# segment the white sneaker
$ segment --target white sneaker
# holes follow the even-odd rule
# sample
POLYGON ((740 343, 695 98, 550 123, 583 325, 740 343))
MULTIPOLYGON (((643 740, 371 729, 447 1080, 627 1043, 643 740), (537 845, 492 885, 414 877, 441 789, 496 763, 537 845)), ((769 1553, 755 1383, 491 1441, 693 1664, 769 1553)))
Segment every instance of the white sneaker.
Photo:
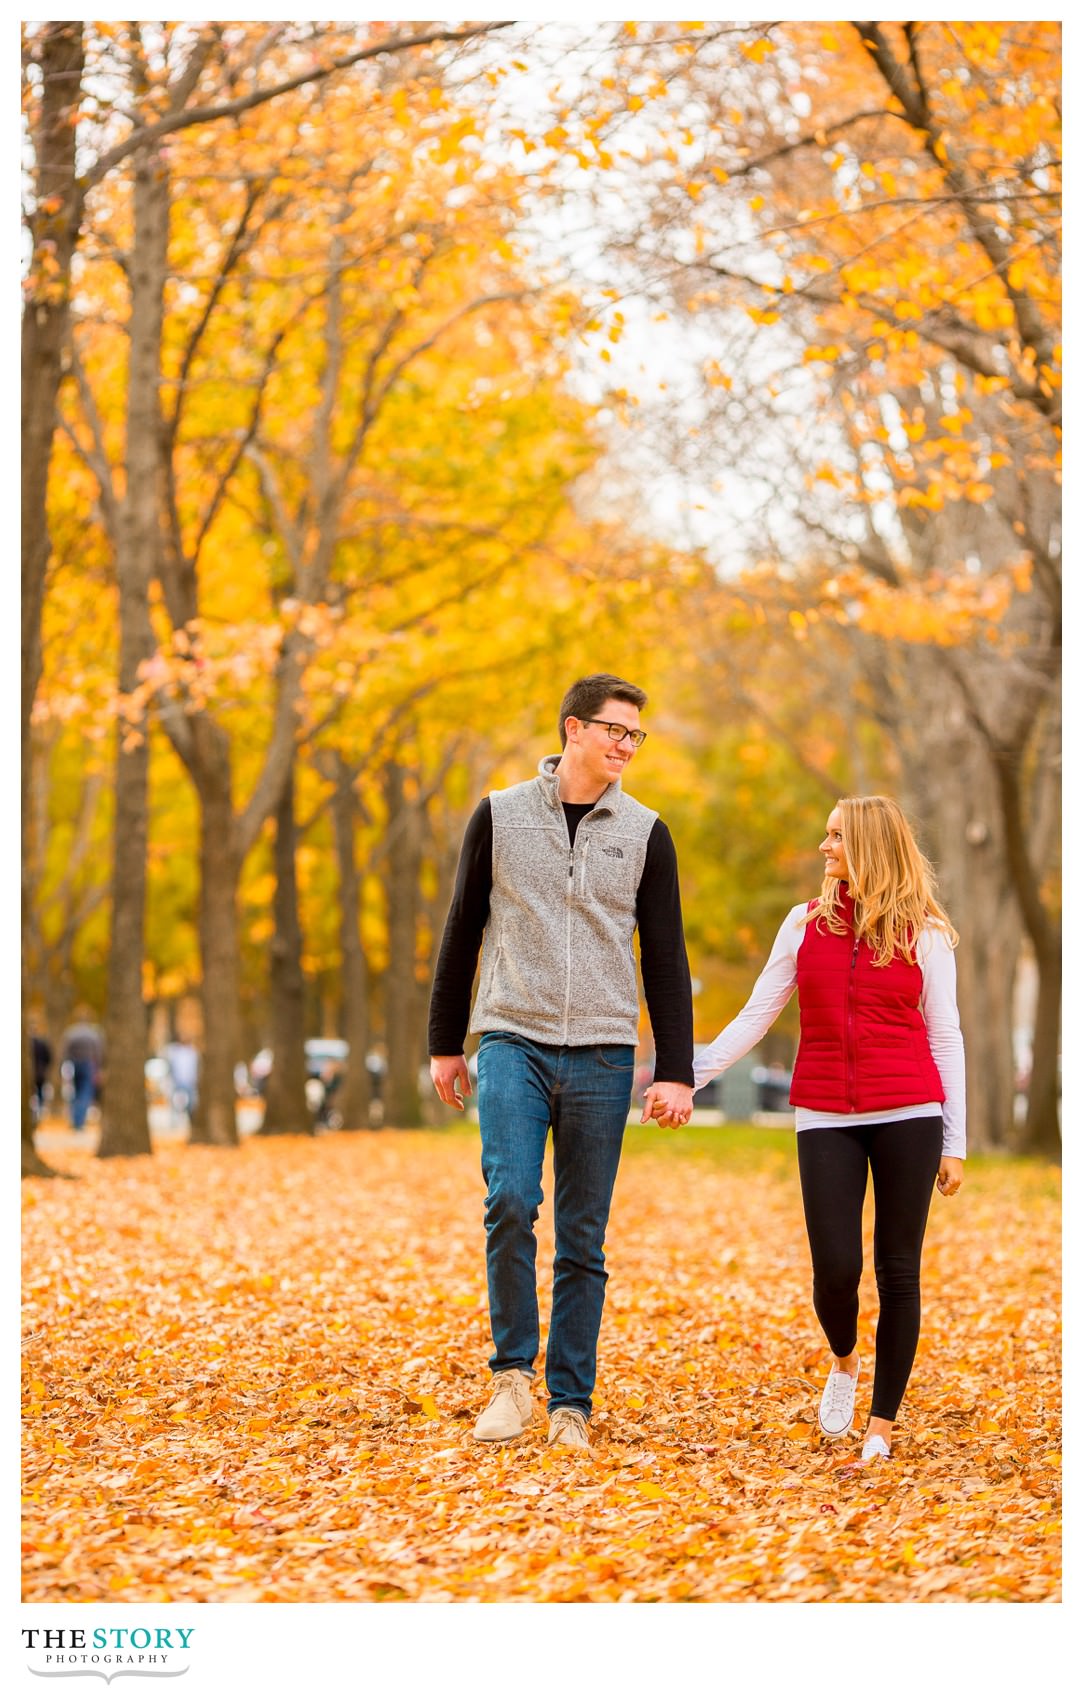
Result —
POLYGON ((551 1413, 548 1437, 548 1443, 561 1445, 575 1449, 590 1451, 589 1433, 586 1417, 576 1408, 558 1407, 551 1413))
POLYGON ((861 1455, 862 1464, 881 1459, 885 1459, 891 1456, 890 1446, 881 1435, 877 1434, 868 1437, 864 1442, 861 1455))
POLYGON ((496 1373, 493 1379, 491 1395, 488 1404, 477 1420, 474 1430, 474 1439, 496 1441, 517 1438, 534 1419, 530 1377, 517 1368, 496 1373))
POLYGON ((830 1373, 819 1406, 818 1421, 821 1432, 830 1438, 841 1438, 849 1434, 853 1420, 857 1381, 860 1366, 859 1363, 851 1374, 833 1368, 830 1373))

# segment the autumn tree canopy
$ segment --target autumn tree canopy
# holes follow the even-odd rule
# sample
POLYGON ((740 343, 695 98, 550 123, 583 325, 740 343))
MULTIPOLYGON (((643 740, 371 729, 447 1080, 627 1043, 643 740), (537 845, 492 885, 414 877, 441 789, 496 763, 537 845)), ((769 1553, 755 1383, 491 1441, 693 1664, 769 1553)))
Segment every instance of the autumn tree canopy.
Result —
POLYGON ((499 25, 93 24, 26 28, 29 241, 24 352, 26 993, 55 1033, 82 1000, 105 1018, 110 1056, 103 1151, 149 1149, 139 1031, 168 1031, 184 998, 201 999, 204 1096, 196 1137, 234 1143, 234 1068, 278 1032, 299 1091, 303 1033, 349 1032, 353 1123, 368 1116, 366 1057, 374 1046, 388 1064, 400 1120, 415 1119, 426 987, 464 825, 477 794, 532 770, 567 680, 604 665, 646 685, 654 731, 635 773, 678 837, 702 1038, 733 1014, 788 902, 815 886, 822 819, 840 791, 892 789, 917 815, 955 917, 978 1140, 1014 1139, 1013 988, 1032 964, 1038 986, 1025 1142, 1056 1148, 1059 955, 1059 34, 1053 23, 499 25))

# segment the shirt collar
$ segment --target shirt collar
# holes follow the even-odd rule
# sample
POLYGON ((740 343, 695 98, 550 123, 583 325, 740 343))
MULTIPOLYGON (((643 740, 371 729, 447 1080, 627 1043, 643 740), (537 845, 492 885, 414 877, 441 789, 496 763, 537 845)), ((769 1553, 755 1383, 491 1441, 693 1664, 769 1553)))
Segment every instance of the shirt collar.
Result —
MULTIPOLYGON (((539 763, 538 773, 543 795, 552 809, 558 810, 562 807, 559 789, 559 779, 555 770, 561 758, 559 754, 545 756, 539 763)), ((593 810, 602 810, 607 813, 614 813, 621 790, 621 781, 619 778, 610 783, 593 806, 593 810)))

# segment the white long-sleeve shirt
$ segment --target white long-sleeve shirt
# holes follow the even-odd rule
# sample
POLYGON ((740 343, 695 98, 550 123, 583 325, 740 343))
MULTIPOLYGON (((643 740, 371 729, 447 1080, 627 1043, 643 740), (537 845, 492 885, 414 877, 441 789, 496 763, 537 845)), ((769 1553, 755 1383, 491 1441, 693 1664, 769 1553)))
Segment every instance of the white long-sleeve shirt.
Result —
MULTIPOLYGON (((954 953, 945 933, 938 927, 926 926, 917 939, 916 958, 922 973, 921 1012, 925 1021, 930 1049, 945 1093, 944 1103, 932 1102, 869 1112, 838 1113, 795 1106, 797 1131, 820 1126, 859 1125, 943 1114, 944 1132, 942 1155, 964 1158, 966 1154, 964 1049, 956 1000, 956 969, 954 953)), ((729 1067, 758 1044, 787 1003, 797 984, 797 952, 804 936, 807 903, 793 907, 781 925, 768 960, 742 1010, 712 1042, 694 1055, 694 1069, 696 1090, 729 1067)))

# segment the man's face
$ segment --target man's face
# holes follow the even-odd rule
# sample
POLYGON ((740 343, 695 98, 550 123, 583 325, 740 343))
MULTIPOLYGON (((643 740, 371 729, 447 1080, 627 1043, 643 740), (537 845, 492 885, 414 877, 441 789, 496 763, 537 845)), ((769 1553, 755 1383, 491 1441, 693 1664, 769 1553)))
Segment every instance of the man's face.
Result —
POLYGON ((569 719, 566 726, 569 745, 575 749, 577 762, 585 777, 596 780, 602 788, 620 777, 635 753, 635 749, 627 736, 616 740, 609 734, 609 725, 618 725, 631 732, 640 728, 639 710, 633 703, 610 697, 588 720, 569 719))

